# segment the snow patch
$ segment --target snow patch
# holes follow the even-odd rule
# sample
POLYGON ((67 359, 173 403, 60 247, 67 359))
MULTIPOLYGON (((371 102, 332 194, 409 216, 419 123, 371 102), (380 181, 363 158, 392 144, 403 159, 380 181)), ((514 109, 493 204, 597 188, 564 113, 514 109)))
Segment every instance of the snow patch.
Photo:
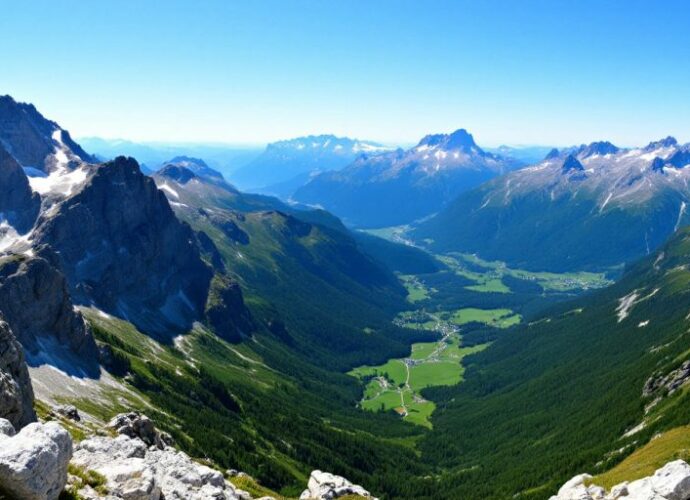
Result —
POLYGON ((69 196, 87 179, 88 173, 86 168, 79 168, 72 170, 67 169, 63 164, 57 170, 53 171, 50 175, 42 177, 29 177, 29 183, 33 191, 39 194, 44 195, 51 193, 69 196))
POLYGON ((647 320, 643 321, 638 324, 638 328, 642 328, 647 326, 650 322, 650 320, 647 320))
POLYGON ((166 183, 164 183, 160 186, 160 188, 176 198, 180 199, 179 198, 179 196, 178 192, 171 187, 166 183))

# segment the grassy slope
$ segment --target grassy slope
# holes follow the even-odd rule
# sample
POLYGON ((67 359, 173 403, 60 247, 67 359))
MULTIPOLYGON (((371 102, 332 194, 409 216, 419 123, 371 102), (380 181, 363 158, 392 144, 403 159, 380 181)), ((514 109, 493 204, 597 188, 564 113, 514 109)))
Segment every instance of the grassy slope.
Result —
POLYGON ((426 389, 425 394, 438 403, 439 409, 431 419, 436 430, 421 443, 427 460, 438 461, 457 472, 446 479, 449 491, 458 496, 478 495, 488 498, 501 498, 522 491, 526 497, 545 498, 574 473, 588 470, 593 473, 606 470, 658 432, 689 422, 690 394, 681 391, 658 405, 646 419, 649 425, 628 439, 622 435, 643 420, 646 401, 640 396, 645 380, 656 370, 669 371, 689 356, 686 347, 689 337, 686 315, 690 307, 690 272, 683 267, 690 259, 690 236, 686 229, 670 242, 656 266, 654 255, 636 266, 617 284, 605 290, 551 310, 548 319, 518 327, 498 339, 491 348, 469 359, 465 384, 459 387, 426 389), (632 307, 629 316, 619 322, 616 311, 620 299, 636 289, 644 297, 658 287, 659 292, 632 307), (623 453, 611 453, 629 444, 623 453), (650 324, 644 327, 637 326, 648 319, 650 324))

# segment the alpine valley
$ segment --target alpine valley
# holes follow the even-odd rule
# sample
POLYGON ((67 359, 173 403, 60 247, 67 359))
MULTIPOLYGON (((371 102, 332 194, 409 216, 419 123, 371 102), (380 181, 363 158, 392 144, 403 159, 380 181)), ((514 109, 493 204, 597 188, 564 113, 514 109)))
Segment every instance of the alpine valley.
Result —
POLYGON ((39 500, 72 499, 441 499, 690 499, 690 326, 690 232, 687 222, 689 148, 669 137, 640 148, 619 149, 607 141, 550 152, 543 161, 526 167, 521 161, 535 152, 500 148, 506 155, 483 151, 466 130, 427 136, 412 149, 391 150, 374 142, 315 136, 276 143, 235 171, 232 178, 256 191, 239 190, 193 148, 187 154, 178 147, 146 175, 136 158, 90 153, 33 106, 4 95, 0 101, 0 498, 39 500))

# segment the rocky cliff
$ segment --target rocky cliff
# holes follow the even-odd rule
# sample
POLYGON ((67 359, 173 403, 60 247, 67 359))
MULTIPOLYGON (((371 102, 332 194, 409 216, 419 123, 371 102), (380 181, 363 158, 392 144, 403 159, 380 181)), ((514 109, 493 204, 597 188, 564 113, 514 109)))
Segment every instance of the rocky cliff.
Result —
POLYGON ((36 419, 33 407, 33 391, 28 371, 21 346, 14 336, 8 324, 0 319, 0 419, 7 419, 15 427, 20 428, 36 419))
POLYGON ((128 320, 144 331, 160 335, 189 328, 192 322, 202 317, 212 275, 210 268, 203 263, 191 229, 176 218, 163 193, 157 189, 154 181, 142 174, 136 160, 120 157, 96 168, 78 192, 39 217, 34 235, 34 244, 46 244, 57 252, 60 267, 64 270, 74 301, 80 304, 94 304, 99 308, 128 320))
POLYGON ((0 228, 5 224, 5 233, 12 228, 16 232, 22 234, 29 230, 37 217, 40 207, 40 198, 38 194, 33 192, 22 168, 10 154, 0 145, 0 185, 2 189, 0 193, 0 228))
MULTIPOLYGON (((76 368, 78 372, 95 374, 98 370, 97 365, 97 350, 95 342, 80 313, 74 309, 64 276, 44 258, 21 255, 14 255, 0 259, 0 312, 12 329, 18 340, 27 352, 29 359, 56 362, 58 359, 69 368, 76 368)), ((43 249, 44 253, 51 255, 49 249, 43 249)))

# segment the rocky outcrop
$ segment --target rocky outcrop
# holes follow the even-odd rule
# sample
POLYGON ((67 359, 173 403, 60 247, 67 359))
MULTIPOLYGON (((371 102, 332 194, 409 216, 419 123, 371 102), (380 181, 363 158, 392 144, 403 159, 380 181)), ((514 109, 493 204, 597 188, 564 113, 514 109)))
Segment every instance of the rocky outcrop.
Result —
POLYGON ((678 460, 668 463, 656 471, 654 475, 630 482, 626 482, 615 486, 608 492, 603 488, 590 483, 592 476, 585 474, 576 476, 563 485, 556 496, 552 496, 550 500, 684 500, 690 499, 690 466, 682 460, 678 460))
POLYGON ((29 359, 46 350, 59 357, 63 349, 65 355, 76 354, 73 361, 87 372, 97 371, 97 348, 92 335, 80 313, 74 309, 64 276, 44 258, 15 255, 0 260, 0 312, 10 326, 13 332, 26 351, 29 359))
POLYGON ((29 424, 13 436, 4 422, 0 427, 6 429, 4 433, 0 433, 0 490, 18 499, 27 500, 56 500, 66 484, 68 463, 72 455, 72 441, 67 431, 55 422, 29 424))
POLYGON ((300 496, 300 500, 331 500, 350 495, 358 496, 371 499, 376 500, 369 492, 359 485, 355 485, 346 479, 342 477, 318 470, 314 470, 310 476, 307 489, 303 491, 300 496))
POLYGON ((252 332, 254 326, 251 315, 244 303, 242 293, 238 283, 225 275, 217 274, 212 281, 205 313, 208 324, 216 334, 228 341, 236 342, 252 332))
POLYGON ((60 268, 65 272, 74 301, 81 304, 93 304, 106 311, 130 321, 145 332, 167 336, 176 331, 188 329, 195 320, 202 318, 212 272, 202 260, 191 229, 176 218, 163 193, 158 190, 153 180, 143 175, 135 159, 120 157, 98 167, 77 193, 56 206, 55 210, 41 215, 34 231, 34 242, 48 245, 58 253, 60 268))
POLYGON ((180 500, 184 499, 197 500, 215 499, 220 500, 231 500, 251 498, 247 494, 236 489, 217 471, 193 461, 185 454, 169 447, 161 449, 154 446, 149 447, 140 439, 121 435, 116 438, 104 437, 94 437, 81 442, 77 445, 72 463, 79 467, 97 472, 106 478, 106 487, 111 498, 131 500, 180 500))
POLYGON ((35 420, 36 416, 33 409, 33 391, 22 348, 14 336, 7 323, 0 320, 0 419, 6 419, 13 427, 20 428, 35 420))
POLYGON ((141 440, 149 446, 153 446, 159 449, 163 449, 174 444, 172 437, 167 433, 159 431, 148 417, 137 412, 131 412, 116 415, 107 425, 108 428, 114 430, 117 434, 124 435, 131 438, 137 438, 141 440))
POLYGON ((0 145, 0 185, 2 189, 0 193, 0 224, 4 221, 18 233, 23 234, 32 227, 38 215, 41 203, 40 196, 32 191, 27 177, 22 168, 10 154, 0 145))
POLYGON ((643 389, 643 396, 648 397, 659 394, 661 390, 665 392, 669 395, 672 394, 680 387, 690 381, 690 360, 685 360, 680 367, 665 375, 661 374, 654 375, 647 380, 643 389))

